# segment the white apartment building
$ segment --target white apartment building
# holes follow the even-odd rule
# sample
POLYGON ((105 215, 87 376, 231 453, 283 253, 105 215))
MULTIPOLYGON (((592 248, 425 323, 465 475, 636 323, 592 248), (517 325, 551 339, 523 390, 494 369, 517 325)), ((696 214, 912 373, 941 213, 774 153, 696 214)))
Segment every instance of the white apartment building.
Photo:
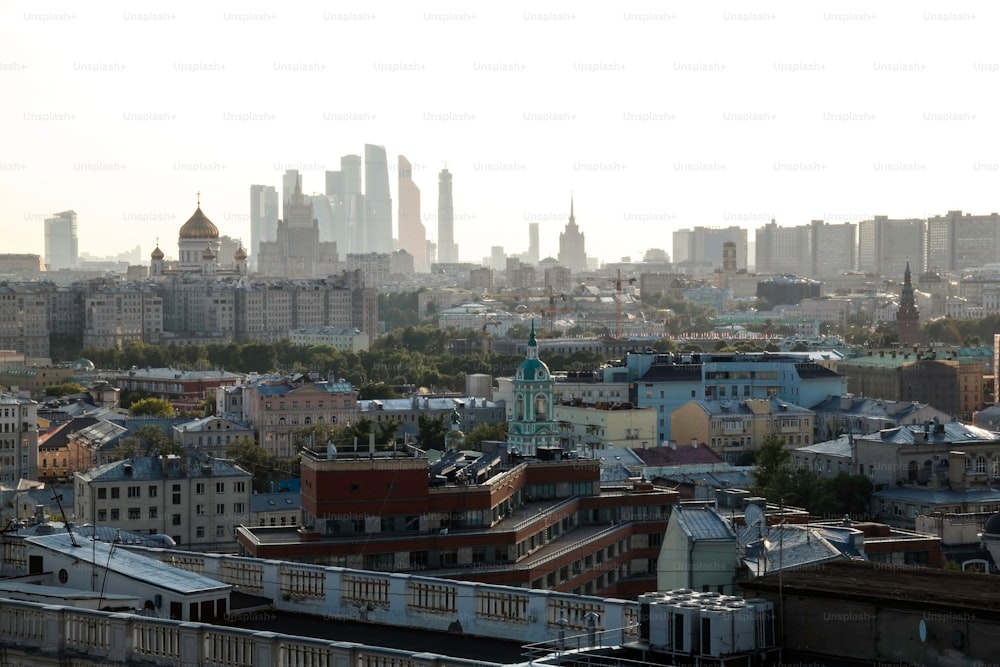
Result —
POLYGON ((0 483, 9 486, 16 486, 19 479, 38 480, 38 452, 37 403, 27 398, 6 394, 0 394, 0 483))
POLYGON ((319 345, 329 345, 340 351, 361 352, 369 349, 370 335, 355 328, 325 327, 313 327, 292 330, 289 335, 290 342, 294 345, 306 346, 319 345))
POLYGON ((75 496, 75 520, 79 523, 109 525, 140 534, 168 534, 181 548, 200 550, 223 550, 236 548, 235 529, 249 522, 252 490, 252 475, 231 461, 194 454, 184 456, 146 456, 112 462, 74 474, 75 496))

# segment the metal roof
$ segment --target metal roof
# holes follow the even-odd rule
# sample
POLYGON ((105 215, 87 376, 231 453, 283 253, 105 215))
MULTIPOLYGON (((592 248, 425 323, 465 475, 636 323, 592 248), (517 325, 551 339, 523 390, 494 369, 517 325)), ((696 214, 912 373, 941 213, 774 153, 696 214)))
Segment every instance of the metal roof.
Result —
POLYGON ((835 439, 817 443, 812 445, 795 448, 792 452, 798 452, 827 455, 850 458, 853 452, 853 446, 850 435, 843 435, 835 439))
POLYGON ((251 496, 250 508, 252 512, 272 512, 293 510, 297 510, 301 509, 301 494, 292 492, 279 492, 277 493, 256 493, 251 496))
POLYGON ((58 533, 50 535, 25 538, 26 544, 38 546, 120 574, 126 577, 161 588, 184 594, 230 590, 231 586, 210 578, 172 566, 166 563, 119 548, 115 545, 93 540, 80 536, 75 538, 78 546, 74 546, 68 533, 58 533))
POLYGON ((86 482, 145 481, 173 478, 251 477, 250 473, 244 470, 230 460, 191 454, 184 458, 176 455, 166 456, 166 471, 163 462, 159 456, 144 456, 107 463, 77 474, 80 479, 86 482))
POLYGON ((868 442, 886 442, 899 445, 928 444, 987 443, 1000 440, 1000 434, 956 421, 951 422, 910 425, 906 425, 884 430, 875 433, 856 438, 868 442))
POLYGON ((702 507, 686 507, 679 505, 674 507, 672 517, 677 519, 678 524, 690 539, 698 541, 709 541, 714 540, 735 541, 737 537, 730 524, 713 509, 702 507))

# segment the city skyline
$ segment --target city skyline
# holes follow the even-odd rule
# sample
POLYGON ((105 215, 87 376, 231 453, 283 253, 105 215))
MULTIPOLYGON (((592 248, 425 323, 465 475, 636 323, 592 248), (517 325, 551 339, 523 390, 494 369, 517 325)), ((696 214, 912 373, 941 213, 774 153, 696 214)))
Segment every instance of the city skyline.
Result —
MULTIPOLYGON (((540 258, 556 255, 572 192, 589 253, 608 263, 656 247, 670 251, 672 232, 697 226, 759 228, 774 219, 781 226, 943 215, 957 209, 982 215, 1000 209, 990 191, 1000 167, 988 96, 947 94, 992 87, 1000 73, 1000 64, 990 52, 988 12, 929 12, 917 7, 823 9, 788 4, 603 8, 562 6, 541 11, 527 4, 454 10, 444 6, 399 9, 378 3, 330 9, 259 4, 233 9, 187 6, 136 9, 125 3, 92 8, 56 2, 41 9, 15 1, 0 11, 7 24, 19 26, 0 47, 0 79, 10 94, 2 117, 9 132, 0 161, 0 213, 7 251, 43 254, 43 221, 59 211, 77 211, 81 252, 104 257, 140 245, 145 256, 187 218, 200 189, 205 210, 225 235, 252 240, 248 187, 255 184, 281 188, 284 171, 298 168, 309 195, 324 192, 325 172, 339 169, 341 155, 358 154, 367 142, 411 159, 413 183, 424 192, 421 215, 429 240, 438 241, 434 191, 442 167, 456 176, 454 237, 462 261, 480 262, 500 240, 509 256, 527 252, 530 223, 539 223, 540 258), (83 50, 53 49, 51 43, 114 27, 115 41, 88 40, 83 50), (179 38, 200 45, 195 56, 178 52, 179 38), (524 47, 511 56, 511 39, 524 47), (841 48, 858 41, 865 49, 841 48)), ((397 166, 388 160, 388 203, 396 239, 397 166)))

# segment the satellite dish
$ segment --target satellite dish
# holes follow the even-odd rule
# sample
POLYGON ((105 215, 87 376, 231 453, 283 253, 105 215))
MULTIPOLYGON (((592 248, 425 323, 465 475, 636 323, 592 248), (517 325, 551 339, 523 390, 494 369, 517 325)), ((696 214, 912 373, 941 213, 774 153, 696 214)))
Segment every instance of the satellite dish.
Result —
POLYGON ((748 528, 758 527, 758 535, 763 536, 763 527, 765 524, 765 516, 763 511, 757 504, 749 504, 744 511, 744 516, 745 522, 748 528))
POLYGON ((921 642, 925 642, 927 638, 927 629, 925 620, 921 619, 919 622, 918 629, 919 638, 921 642))

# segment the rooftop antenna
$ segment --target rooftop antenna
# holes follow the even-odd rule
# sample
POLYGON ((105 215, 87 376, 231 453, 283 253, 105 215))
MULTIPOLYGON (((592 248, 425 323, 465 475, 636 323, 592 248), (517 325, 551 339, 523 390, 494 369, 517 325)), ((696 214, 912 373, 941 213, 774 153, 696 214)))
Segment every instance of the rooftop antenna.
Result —
POLYGON ((66 516, 61 504, 62 494, 57 494, 53 493, 53 499, 56 501, 61 517, 66 528, 72 544, 75 548, 81 546, 77 541, 72 531, 72 527, 66 516))

